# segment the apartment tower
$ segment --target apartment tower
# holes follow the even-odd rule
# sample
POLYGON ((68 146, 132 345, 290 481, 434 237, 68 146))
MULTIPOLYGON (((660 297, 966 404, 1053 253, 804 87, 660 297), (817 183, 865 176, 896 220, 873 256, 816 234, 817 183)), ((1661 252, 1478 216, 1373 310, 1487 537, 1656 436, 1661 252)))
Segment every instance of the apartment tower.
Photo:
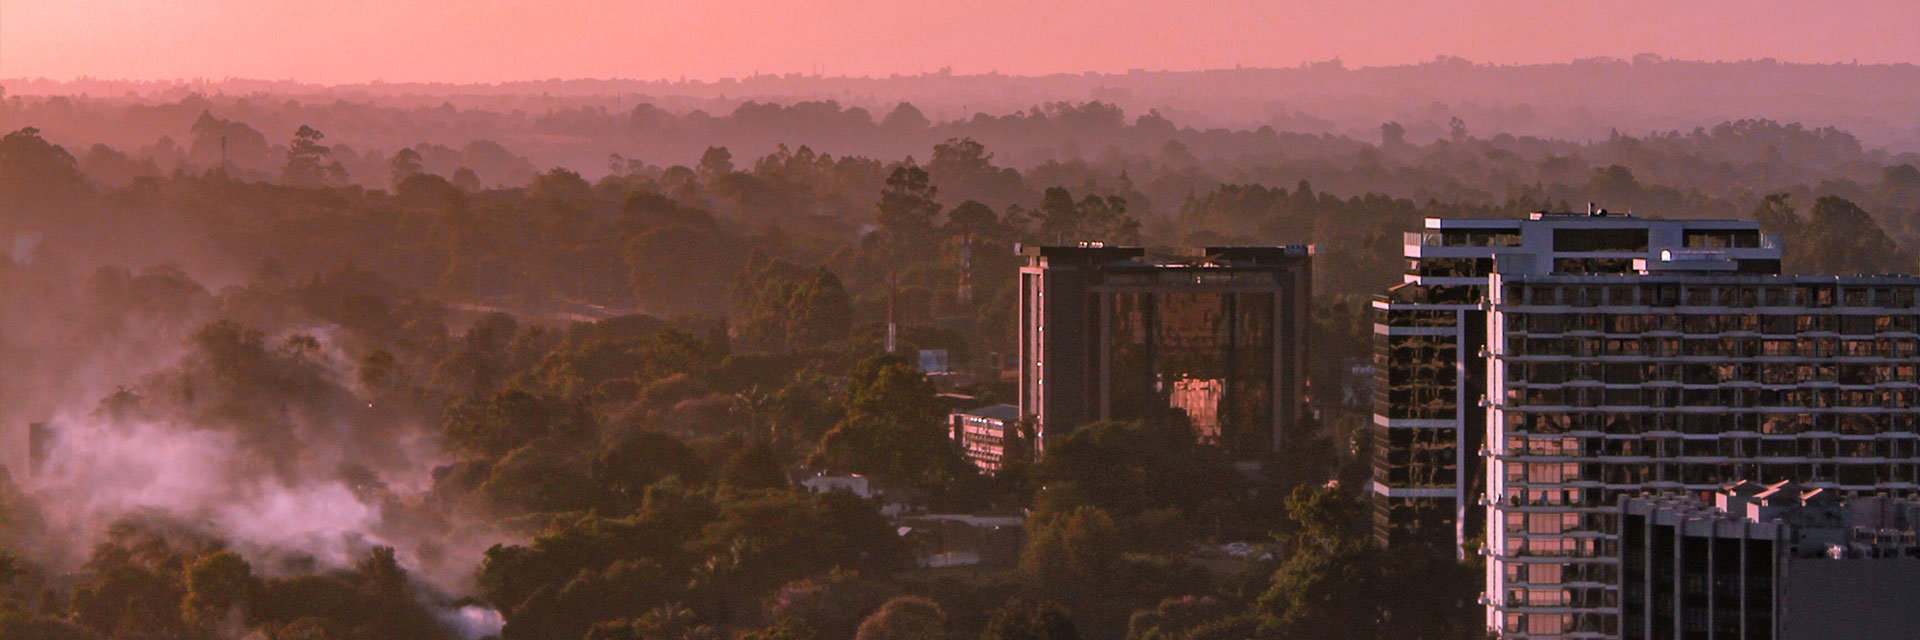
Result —
POLYGON ((1481 531, 1479 498, 1485 489, 1478 463, 1486 416, 1480 401, 1486 389, 1485 343, 1487 328, 1484 304, 1496 257, 1530 256, 1524 267, 1532 274, 1619 274, 1632 272, 1634 260, 1655 257, 1665 250, 1715 249, 1734 263, 1737 272, 1777 274, 1781 255, 1772 236, 1762 236, 1755 222, 1734 220, 1663 220, 1611 214, 1591 208, 1587 214, 1535 213, 1525 219, 1426 219, 1424 230, 1404 234, 1403 251, 1408 265, 1402 282, 1374 300, 1375 371, 1373 427, 1375 455, 1372 487, 1375 540, 1386 545, 1420 543, 1465 545, 1481 531))
POLYGON ((1709 494, 1738 481, 1769 483, 1791 480, 1808 490, 1866 494, 1920 490, 1920 383, 1915 366, 1920 337, 1920 276, 1787 276, 1752 273, 1736 249, 1693 247, 1635 260, 1628 274, 1582 275, 1544 264, 1548 257, 1500 253, 1487 286, 1485 399, 1472 401, 1485 412, 1483 450, 1487 622, 1502 638, 1612 638, 1622 636, 1620 499, 1645 493, 1709 494))

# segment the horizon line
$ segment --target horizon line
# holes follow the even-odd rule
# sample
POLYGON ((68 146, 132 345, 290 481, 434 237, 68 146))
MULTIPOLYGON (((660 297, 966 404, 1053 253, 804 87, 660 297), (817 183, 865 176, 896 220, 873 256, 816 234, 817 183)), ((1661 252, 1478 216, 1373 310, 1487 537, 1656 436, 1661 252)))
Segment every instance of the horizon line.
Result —
POLYGON ((765 79, 794 79, 848 81, 881 81, 899 79, 950 78, 994 78, 1037 79, 1095 76, 1129 76, 1139 74, 1199 74, 1229 72, 1339 71, 1359 72, 1462 64, 1477 69, 1498 69, 1577 65, 1582 63, 1643 65, 1676 64, 1736 65, 1745 64, 1769 64, 1782 66, 1920 68, 1920 61, 1870 61, 1850 60, 1828 61, 1783 60, 1772 57, 1714 60, 1671 58, 1644 52, 1625 58, 1601 55, 1548 62, 1497 62, 1477 61, 1458 56, 1440 55, 1424 61, 1393 64, 1348 66, 1337 56, 1321 61, 1305 61, 1293 66, 1250 66, 1143 69, 1066 71, 1015 75, 998 71, 955 73, 950 64, 937 70, 884 75, 833 75, 816 72, 756 72, 739 76, 652 78, 621 76, 556 76, 485 81, 366 79, 342 82, 326 82, 296 79, 237 76, 218 77, 113 78, 82 75, 66 77, 32 76, 0 76, 0 89, 11 83, 50 84, 67 85, 89 83, 160 85, 178 86, 211 83, 252 83, 285 84, 332 89, 351 87, 420 85, 459 87, 482 87, 561 82, 610 82, 698 86, 726 84, 765 79))

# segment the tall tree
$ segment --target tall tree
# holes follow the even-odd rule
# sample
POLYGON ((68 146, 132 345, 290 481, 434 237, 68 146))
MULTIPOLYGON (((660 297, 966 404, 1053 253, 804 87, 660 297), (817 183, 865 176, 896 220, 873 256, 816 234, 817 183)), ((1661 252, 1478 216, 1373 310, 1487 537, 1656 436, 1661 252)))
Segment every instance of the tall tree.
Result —
POLYGON ((1839 274, 1883 273, 1905 271, 1912 267, 1912 258, 1900 249, 1871 215, 1850 200, 1835 196, 1820 197, 1805 217, 1797 211, 1789 193, 1768 195, 1755 210, 1754 217, 1767 230, 1787 238, 1783 253, 1783 271, 1791 273, 1839 274))
POLYGON ((401 184, 411 177, 424 172, 421 155, 412 148, 404 148, 395 154, 390 163, 389 183, 397 192, 401 184))
POLYGON ((877 224, 882 238, 895 253, 895 257, 905 257, 924 250, 931 238, 935 219, 941 208, 935 200, 937 188, 932 185, 927 171, 909 161, 896 167, 887 178, 878 206, 877 224))
POLYGON ((1140 222, 1128 215, 1126 201, 1118 196, 1101 197, 1089 195, 1076 202, 1069 190, 1052 186, 1045 191, 1036 213, 1040 219, 1039 231, 1042 242, 1065 243, 1096 241, 1118 244, 1137 244, 1140 239, 1140 222))
POLYGON ((841 469, 870 474, 923 489, 940 489, 969 470, 948 438, 933 385, 912 364, 896 356, 882 354, 858 364, 848 384, 848 416, 824 436, 820 446, 820 461, 841 469))
POLYGON ((926 168, 936 186, 952 200, 978 200, 996 207, 1004 207, 1012 204, 1023 195, 1023 179, 1017 170, 993 166, 993 154, 987 151, 985 146, 972 138, 955 138, 936 145, 926 168))
POLYGON ((288 149, 286 163, 282 173, 282 183, 299 186, 326 186, 332 184, 343 184, 347 178, 344 168, 339 162, 332 159, 330 148, 319 143, 326 136, 323 132, 306 125, 301 125, 296 131, 288 149))
POLYGON ((708 183, 716 182, 734 171, 734 165, 731 152, 725 146, 710 146, 703 153, 697 165, 698 174, 702 180, 708 183))
POLYGON ((76 159, 63 148, 43 139, 38 128, 26 127, 0 137, 0 207, 17 211, 62 203, 87 189, 86 178, 78 171, 76 159))

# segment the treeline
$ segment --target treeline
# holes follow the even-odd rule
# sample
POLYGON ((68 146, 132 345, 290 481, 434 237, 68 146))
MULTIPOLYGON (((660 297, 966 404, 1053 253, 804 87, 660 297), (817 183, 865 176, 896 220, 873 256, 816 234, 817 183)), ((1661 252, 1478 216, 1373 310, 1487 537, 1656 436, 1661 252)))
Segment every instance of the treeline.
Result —
MULTIPOLYGON (((832 105, 747 105, 726 117, 678 116, 641 107, 648 117, 586 112, 570 136, 603 140, 638 135, 636 146, 655 150, 692 140, 685 164, 648 163, 638 154, 596 157, 589 168, 548 171, 492 142, 410 143, 390 153, 343 144, 368 132, 333 125, 361 107, 342 102, 324 114, 288 103, 263 116, 260 108, 237 105, 231 118, 214 116, 198 98, 123 115, 136 125, 115 128, 151 136, 171 120, 190 125, 187 137, 122 149, 100 145, 67 151, 73 166, 103 189, 130 186, 139 178, 227 176, 241 183, 269 182, 399 192, 405 178, 417 174, 440 177, 464 193, 560 195, 579 201, 588 192, 601 198, 600 210, 625 205, 639 189, 750 229, 770 227, 847 243, 875 220, 873 195, 903 160, 918 157, 945 208, 975 200, 1004 215, 1014 206, 1036 209, 1048 188, 1062 187, 1074 195, 1121 199, 1148 239, 1175 244, 1196 237, 1265 242, 1334 241, 1313 229, 1248 226, 1249 217, 1271 216, 1245 197, 1249 191, 1305 182, 1324 192, 1430 207, 1476 208, 1506 216, 1534 207, 1576 208, 1591 201, 1613 210, 1671 217, 1746 217, 1772 194, 1787 193, 1806 203, 1830 194, 1857 203, 1900 246, 1910 251, 1920 240, 1920 160, 1866 149, 1847 133, 1749 119, 1685 133, 1623 136, 1586 144, 1500 135, 1479 138, 1459 120, 1447 139, 1417 145, 1396 122, 1381 126, 1381 143, 1273 131, 1186 130, 1152 113, 1132 121, 1107 104, 1058 105, 1028 113, 931 126, 904 105, 882 121, 832 105), (890 140, 928 139, 895 155, 840 155, 768 141, 774 136, 846 140, 854 132, 829 124, 842 119, 890 140), (1058 138, 1083 152, 1031 165, 1012 161, 992 151, 1058 138), (740 136, 765 138, 766 155, 746 156, 740 146, 702 144, 740 136), (247 122, 281 121, 282 139, 247 122), (316 155, 311 170, 290 169, 290 160, 316 155), (309 115, 326 124, 290 124, 309 115)), ((112 112, 15 100, 0 116, 61 121, 60 113, 83 111, 82 126, 119 121, 112 112)), ((10 178, 22 190, 44 188, 47 176, 29 175, 25 165, 10 178)), ((488 117, 483 113, 426 111, 404 121, 488 117)), ((69 129, 40 131, 51 143, 77 134, 69 129)), ((30 158, 38 145, 23 137, 18 155, 30 158)))
MULTIPOLYGON (((264 129, 181 102, 198 131, 173 165, 149 150, 66 149, 50 129, 19 128, 0 145, 0 419, 9 428, 51 418, 82 435, 45 476, 0 492, 0 637, 207 638, 259 632, 270 638, 452 637, 470 612, 498 612, 505 638, 1157 638, 1476 637, 1478 568, 1455 564, 1450 550, 1384 552, 1365 548, 1366 394, 1352 379, 1371 347, 1366 299, 1399 280, 1401 237, 1427 216, 1515 216, 1592 201, 1641 214, 1753 216, 1786 240, 1790 270, 1911 271, 1920 171, 1838 131, 1747 120, 1699 131, 1582 144, 1453 130, 1447 139, 1419 145, 1390 122, 1379 144, 1261 130, 1199 132, 1084 104, 958 125, 886 117, 847 125, 936 137, 923 157, 834 155, 795 145, 752 156, 709 143, 687 164, 613 158, 603 176, 535 165, 498 145, 408 146, 389 154, 343 149, 348 132, 325 122, 264 129), (1249 479, 1186 435, 1128 423, 1084 428, 1036 464, 1016 457, 1000 476, 977 475, 948 440, 941 419, 951 406, 911 360, 885 352, 888 322, 898 325, 898 353, 945 348, 974 382, 959 389, 981 405, 1012 399, 1001 373, 1015 342, 1016 246, 1085 241, 1150 244, 1317 244, 1311 395, 1321 423, 1249 479), (901 532, 868 501, 792 489, 793 472, 865 473, 931 510, 1025 515, 1025 547, 1005 566, 944 570, 919 566, 940 541, 901 532), (1116 150, 1022 167, 996 156, 989 138, 949 135, 997 128, 1006 136, 1086 135, 1116 150), (199 516, 346 495, 351 519, 320 524, 199 516), (1193 553, 1228 542, 1264 542, 1263 552, 1222 564, 1193 553), (157 503, 140 474, 185 481, 157 503), (149 470, 144 450, 189 462, 149 470), (72 549, 74 529, 101 543, 72 549)), ((815 106, 757 107, 725 117, 779 130, 850 110, 815 106)), ((49 108, 8 99, 7 118, 49 108)), ((669 129, 701 120, 664 114, 669 129)))
MULTIPOLYGON (((341 269, 295 278, 269 262, 243 284, 212 291, 175 269, 101 269, 76 280, 55 262, 7 263, 0 284, 39 293, 34 310, 1 315, 11 330, 44 313, 64 321, 5 333, 8 362, 36 362, 17 382, 80 374, 135 347, 171 353, 85 410, 86 431, 24 490, 0 486, 0 638, 213 638, 257 633, 270 638, 456 638, 470 612, 498 611, 502 638, 1313 638, 1337 628, 1365 637, 1473 637, 1472 572, 1443 552, 1391 557, 1364 548, 1366 509, 1327 479, 1360 485, 1365 462, 1340 463, 1329 438, 1300 442, 1250 484, 1218 453, 1181 432, 1121 422, 1088 426, 1058 444, 1042 463, 1014 456, 1000 476, 979 477, 948 441, 934 385, 906 360, 882 352, 872 338, 790 329, 810 342, 748 348, 716 321, 629 316, 553 327, 492 312, 459 324, 448 307, 366 271, 341 269), (943 548, 936 534, 903 534, 871 503, 842 492, 810 494, 791 489, 790 469, 864 473, 937 512, 1026 513, 1026 543, 1011 565, 941 570, 915 562, 943 548), (335 488, 378 513, 343 549, 269 516, 207 520, 195 515, 233 505, 251 513, 260 494, 286 493, 293 502, 335 488), (138 470, 78 467, 89 449, 136 449, 170 457, 168 473, 217 466, 217 487, 198 503, 148 497, 143 486, 103 480, 138 470), (1192 556, 1194 546, 1274 538, 1270 552, 1223 569, 1192 556), (82 505, 125 501, 142 509, 103 512, 98 543, 77 549, 70 528, 82 505), (1395 598, 1407 584, 1446 585, 1437 598, 1395 598), (406 486, 426 464, 433 465, 425 486, 406 486), (510 539, 466 556, 489 536, 510 539), (180 441, 212 441, 207 450, 178 447, 180 441)), ((1003 386, 973 388, 981 402, 1005 399, 1003 386)), ((802 291, 821 272, 787 272, 802 291)), ((194 484, 166 476, 170 489, 194 484)))
MULTIPOLYGON (((1145 70, 1031 76, 938 72, 882 77, 839 77, 804 74, 766 74, 714 80, 548 79, 477 85, 384 82, 331 86, 269 80, 164 81, 5 79, 11 94, 126 97, 167 102, 191 95, 270 96, 269 100, 324 104, 343 101, 410 107, 434 107, 447 103, 460 110, 539 113, 579 106, 623 112, 644 101, 674 112, 728 113, 744 102, 798 103, 833 100, 880 115, 902 100, 914 103, 935 120, 965 120, 977 113, 1002 114, 1061 100, 1100 100, 1140 114, 1154 109, 1195 127, 1254 129, 1264 125, 1287 131, 1366 136, 1381 122, 1401 122, 1418 142, 1448 136, 1451 117, 1474 123, 1500 123, 1499 130, 1517 135, 1580 140, 1606 137, 1610 129, 1634 133, 1691 129, 1727 120, 1754 117, 1840 127, 1860 135, 1871 144, 1906 151, 1920 150, 1920 134, 1909 118, 1920 102, 1920 68, 1912 64, 1784 63, 1775 60, 1689 61, 1642 53, 1629 59, 1601 57, 1546 64, 1495 65, 1445 55, 1420 64, 1351 68, 1337 59, 1284 68, 1243 68, 1184 71, 1145 70)), ((868 153, 836 148, 835 153, 868 153)))
MULTIPOLYGON (((911 156, 926 164, 930 148, 950 139, 973 139, 994 152, 997 166, 1018 170, 1031 185, 1115 190, 1123 172, 1145 199, 1131 203, 1139 214, 1171 215, 1185 198, 1230 183, 1291 184, 1305 178, 1321 189, 1352 196, 1373 192, 1414 199, 1493 204, 1555 187, 1571 187, 1548 198, 1603 199, 1614 210, 1659 211, 1666 215, 1738 215, 1772 192, 1836 187, 1875 190, 1888 167, 1920 163, 1911 153, 1893 154, 1839 129, 1747 119, 1676 129, 1603 131, 1584 140, 1516 135, 1511 118, 1442 115, 1432 131, 1409 119, 1382 119, 1348 134, 1306 133, 1283 124, 1212 129, 1157 111, 1127 113, 1110 102, 1044 102, 1027 109, 940 120, 905 102, 871 110, 828 100, 785 104, 745 102, 714 113, 652 105, 575 105, 560 101, 526 109, 401 106, 386 103, 194 95, 168 102, 130 102, 119 99, 15 96, 0 101, 0 131, 37 126, 49 140, 67 148, 104 184, 124 185, 139 175, 200 174, 217 168, 244 180, 279 180, 295 132, 302 126, 323 132, 347 183, 390 190, 389 167, 404 149, 414 152, 425 171, 453 179, 463 166, 483 188, 522 187, 545 168, 564 167, 592 181, 644 167, 695 166, 709 148, 726 148, 742 167, 781 148, 890 162, 911 156), (1593 173, 1615 166, 1627 172, 1600 182, 1593 173)), ((1912 210, 1912 203, 1868 202, 1871 211, 1912 210)), ((1011 201, 982 200, 999 208, 1011 201)))

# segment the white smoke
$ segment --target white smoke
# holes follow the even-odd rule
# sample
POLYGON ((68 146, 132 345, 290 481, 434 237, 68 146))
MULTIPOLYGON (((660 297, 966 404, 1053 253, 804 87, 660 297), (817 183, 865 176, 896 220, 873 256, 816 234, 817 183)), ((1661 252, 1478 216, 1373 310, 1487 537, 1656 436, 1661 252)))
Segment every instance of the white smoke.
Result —
POLYGON ((381 523, 378 507, 365 503, 342 482, 281 478, 265 469, 267 461, 250 459, 231 433, 138 421, 116 423, 64 415, 50 423, 56 436, 43 465, 27 484, 48 505, 58 505, 45 514, 57 531, 98 531, 102 525, 129 513, 159 513, 221 533, 237 548, 268 549, 305 554, 324 566, 349 567, 369 546, 386 543, 370 535, 381 523))
POLYGON ((490 608, 474 605, 470 605, 454 610, 446 610, 437 614, 442 623, 455 630, 468 640, 477 640, 499 636, 504 626, 503 618, 499 612, 490 608))
POLYGON ((356 384, 355 365, 365 347, 336 326, 257 316, 249 319, 270 331, 265 347, 287 355, 287 335, 312 335, 318 346, 292 355, 312 363, 286 368, 296 388, 239 384, 229 388, 207 373, 205 356, 189 336, 214 318, 212 303, 162 315, 133 314, 101 320, 108 308, 77 294, 50 298, 29 313, 24 306, 0 307, 0 351, 9 358, 0 368, 0 466, 26 493, 40 524, 11 541, 23 555, 56 572, 78 570, 116 521, 163 522, 221 539, 264 576, 282 576, 307 570, 351 568, 375 546, 393 547, 396 559, 424 587, 415 590, 421 602, 470 639, 499 633, 499 615, 484 607, 446 608, 458 596, 471 594, 474 571, 489 545, 520 539, 465 512, 449 513, 428 499, 434 489, 433 467, 450 462, 429 419, 367 404, 372 393, 356 384), (44 421, 53 437, 39 460, 28 461, 25 425, 44 421), (129 410, 109 410, 103 400, 125 388, 132 402, 129 410))
MULTIPOLYGON (((446 559, 451 567, 431 567, 406 546, 377 534, 386 528, 381 509, 341 480, 301 476, 288 479, 270 471, 270 462, 251 456, 231 432, 189 428, 149 421, 117 422, 63 415, 51 422, 55 438, 41 467, 25 483, 43 505, 58 505, 45 511, 50 530, 98 536, 108 523, 131 514, 156 514, 219 534, 234 549, 256 561, 265 558, 304 557, 325 568, 349 567, 375 546, 393 546, 402 565, 442 591, 458 591, 488 539, 461 545, 466 552, 446 559)), ((499 612, 475 604, 451 610, 426 601, 446 626, 469 640, 497 637, 504 624, 499 612)), ((87 546, 69 539, 65 549, 42 550, 58 553, 78 553, 87 546)), ((326 452, 315 450, 313 464, 326 463, 326 452)), ((395 484, 419 484, 420 480, 396 478, 395 484)), ((272 574, 271 564, 255 566, 272 574)))

